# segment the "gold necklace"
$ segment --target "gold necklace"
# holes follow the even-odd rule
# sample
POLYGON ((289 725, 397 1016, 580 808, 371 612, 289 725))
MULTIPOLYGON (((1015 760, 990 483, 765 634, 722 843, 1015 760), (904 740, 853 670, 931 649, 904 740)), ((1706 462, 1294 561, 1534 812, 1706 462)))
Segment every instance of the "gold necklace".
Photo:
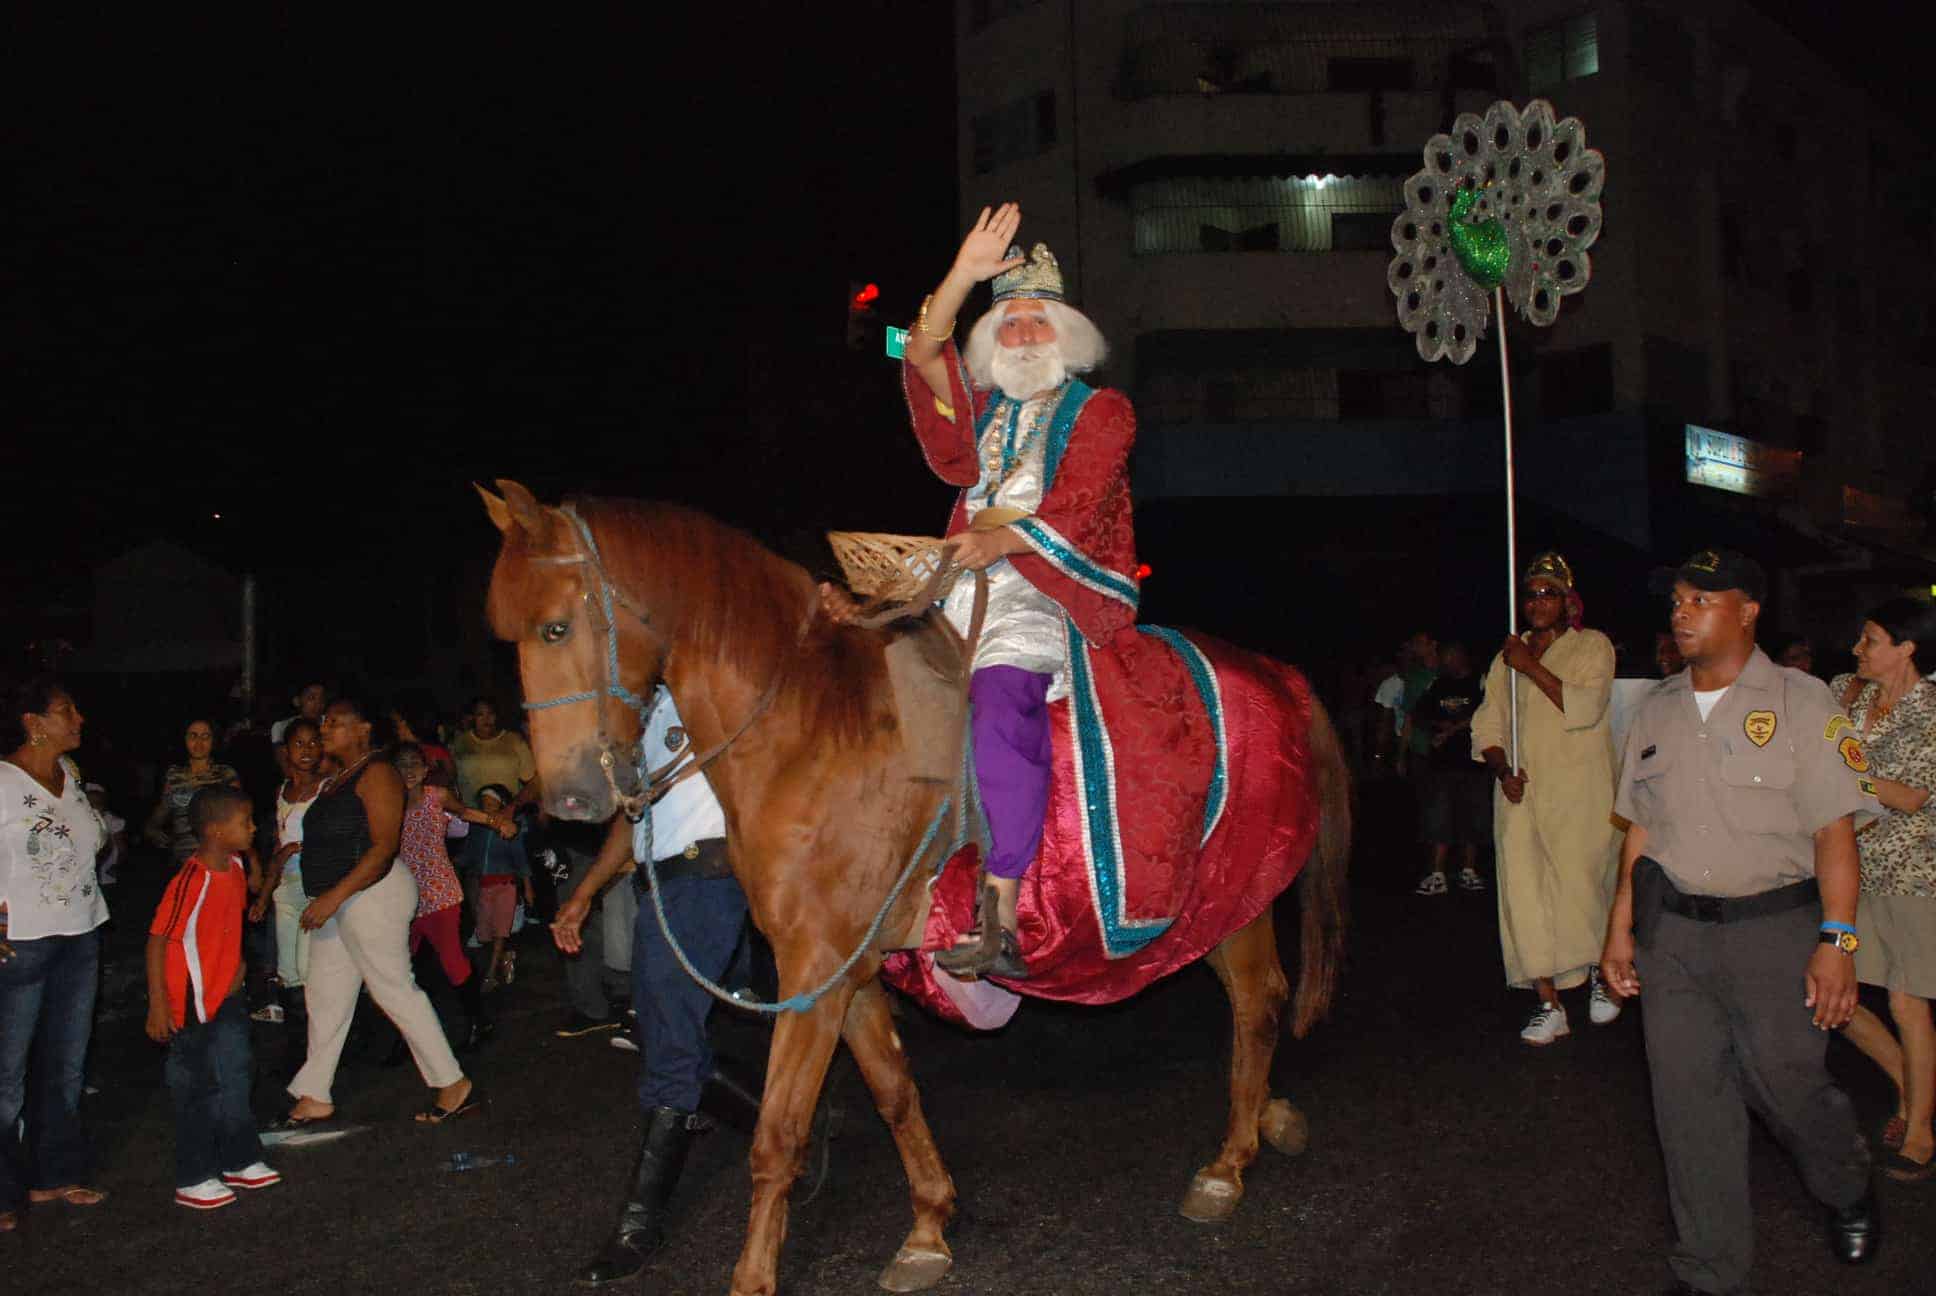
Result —
POLYGON ((350 765, 330 776, 319 785, 318 792, 333 791, 337 785, 339 780, 345 776, 352 773, 365 764, 377 753, 372 749, 350 765))

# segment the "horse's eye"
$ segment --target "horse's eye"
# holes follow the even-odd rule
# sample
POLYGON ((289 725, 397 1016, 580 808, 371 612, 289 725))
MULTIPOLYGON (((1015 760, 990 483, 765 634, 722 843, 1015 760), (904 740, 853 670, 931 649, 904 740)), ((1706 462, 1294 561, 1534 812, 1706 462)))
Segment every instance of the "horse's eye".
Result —
POLYGON ((554 621, 542 625, 540 629, 540 637, 546 644, 556 644, 561 642, 568 636, 571 624, 567 621, 554 621))

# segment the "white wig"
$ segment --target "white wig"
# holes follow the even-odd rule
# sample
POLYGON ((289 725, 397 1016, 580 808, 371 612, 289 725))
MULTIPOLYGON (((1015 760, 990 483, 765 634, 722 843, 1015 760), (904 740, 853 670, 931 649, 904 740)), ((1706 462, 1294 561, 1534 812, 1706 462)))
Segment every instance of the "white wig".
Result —
MULTIPOLYGON (((1087 372, 1100 366, 1108 356, 1108 345, 1097 326, 1080 312, 1065 303, 1044 299, 1039 302, 1056 334, 1056 343, 1067 371, 1073 374, 1087 372)), ((992 308, 978 320, 970 331, 963 353, 963 361, 973 383, 982 390, 994 386, 993 363, 996 330, 1004 313, 1006 302, 992 308)))

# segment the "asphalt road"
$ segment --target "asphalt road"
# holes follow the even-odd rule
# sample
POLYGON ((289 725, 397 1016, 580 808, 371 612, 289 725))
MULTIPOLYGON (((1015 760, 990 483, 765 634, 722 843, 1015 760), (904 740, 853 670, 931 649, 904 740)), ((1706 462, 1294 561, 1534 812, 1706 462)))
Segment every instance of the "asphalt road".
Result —
MULTIPOLYGON (((1663 1289, 1671 1230, 1653 1129, 1637 1011, 1602 1029, 1586 1025, 1582 991, 1569 998, 1576 1034, 1543 1051, 1516 1040, 1530 997, 1502 987, 1491 895, 1413 899, 1414 858, 1402 841, 1403 804, 1376 788, 1367 797, 1350 971, 1332 1023, 1279 1051, 1274 1086, 1309 1115, 1311 1150, 1294 1161, 1264 1150, 1236 1218, 1220 1227, 1190 1225, 1174 1209, 1196 1167, 1212 1157, 1224 1118, 1228 1017, 1213 976, 1192 968, 1127 1004, 1099 1011, 1029 1004, 1000 1036, 972 1037, 910 1012, 901 1027, 928 1113, 961 1195, 945 1292, 1120 1296, 1124 1293, 1620 1293, 1663 1289)), ((338 1082, 339 1110, 362 1129, 328 1144, 274 1151, 287 1182, 205 1216, 172 1205, 171 1127, 158 1050, 141 1036, 140 1002, 126 993, 159 880, 130 879, 110 894, 119 914, 87 1110, 112 1198, 96 1210, 36 1207, 18 1234, 0 1238, 0 1292, 559 1293, 609 1225, 636 1141, 635 1060, 598 1036, 562 1041, 550 1034, 561 1014, 557 963, 533 940, 500 1004, 502 1029, 471 1065, 491 1104, 484 1114, 431 1131, 409 1121, 426 1096, 411 1068, 381 1068, 376 1037, 357 1045, 338 1082), (456 1152, 517 1159, 458 1174, 445 1167, 456 1152)), ((818 1195, 797 1192, 781 1266, 783 1293, 868 1293, 910 1222, 906 1188, 894 1149, 850 1063, 834 1070, 827 1099, 843 1114, 818 1195)), ((1936 1187, 1882 1184, 1887 1240, 1875 1265, 1844 1271, 1826 1255, 1818 1211, 1780 1150, 1756 1133, 1757 1292, 1907 1293, 1932 1290, 1936 1187)), ((740 1244, 748 1200, 747 1139, 724 1128, 700 1139, 683 1184, 677 1237, 651 1270, 619 1291, 722 1294, 740 1244)), ((1872 1131, 1886 1114, 1887 1084, 1839 1040, 1830 1059, 1872 1131)), ((259 1108, 272 1115, 293 1032, 258 1025, 259 1108)), ((735 1017, 715 1029, 724 1051, 763 1057, 765 1028, 735 1017)))

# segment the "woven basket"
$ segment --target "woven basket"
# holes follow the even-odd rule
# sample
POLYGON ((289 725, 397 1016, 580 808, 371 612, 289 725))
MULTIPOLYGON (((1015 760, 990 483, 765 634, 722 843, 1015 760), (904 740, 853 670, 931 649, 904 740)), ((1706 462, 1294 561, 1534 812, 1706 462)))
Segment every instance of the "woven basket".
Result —
MULTIPOLYGON (((943 540, 931 537, 855 532, 828 532, 828 540, 853 592, 864 598, 885 603, 909 601, 921 593, 944 560, 943 540)), ((944 597, 948 590, 944 587, 937 594, 944 597)))

